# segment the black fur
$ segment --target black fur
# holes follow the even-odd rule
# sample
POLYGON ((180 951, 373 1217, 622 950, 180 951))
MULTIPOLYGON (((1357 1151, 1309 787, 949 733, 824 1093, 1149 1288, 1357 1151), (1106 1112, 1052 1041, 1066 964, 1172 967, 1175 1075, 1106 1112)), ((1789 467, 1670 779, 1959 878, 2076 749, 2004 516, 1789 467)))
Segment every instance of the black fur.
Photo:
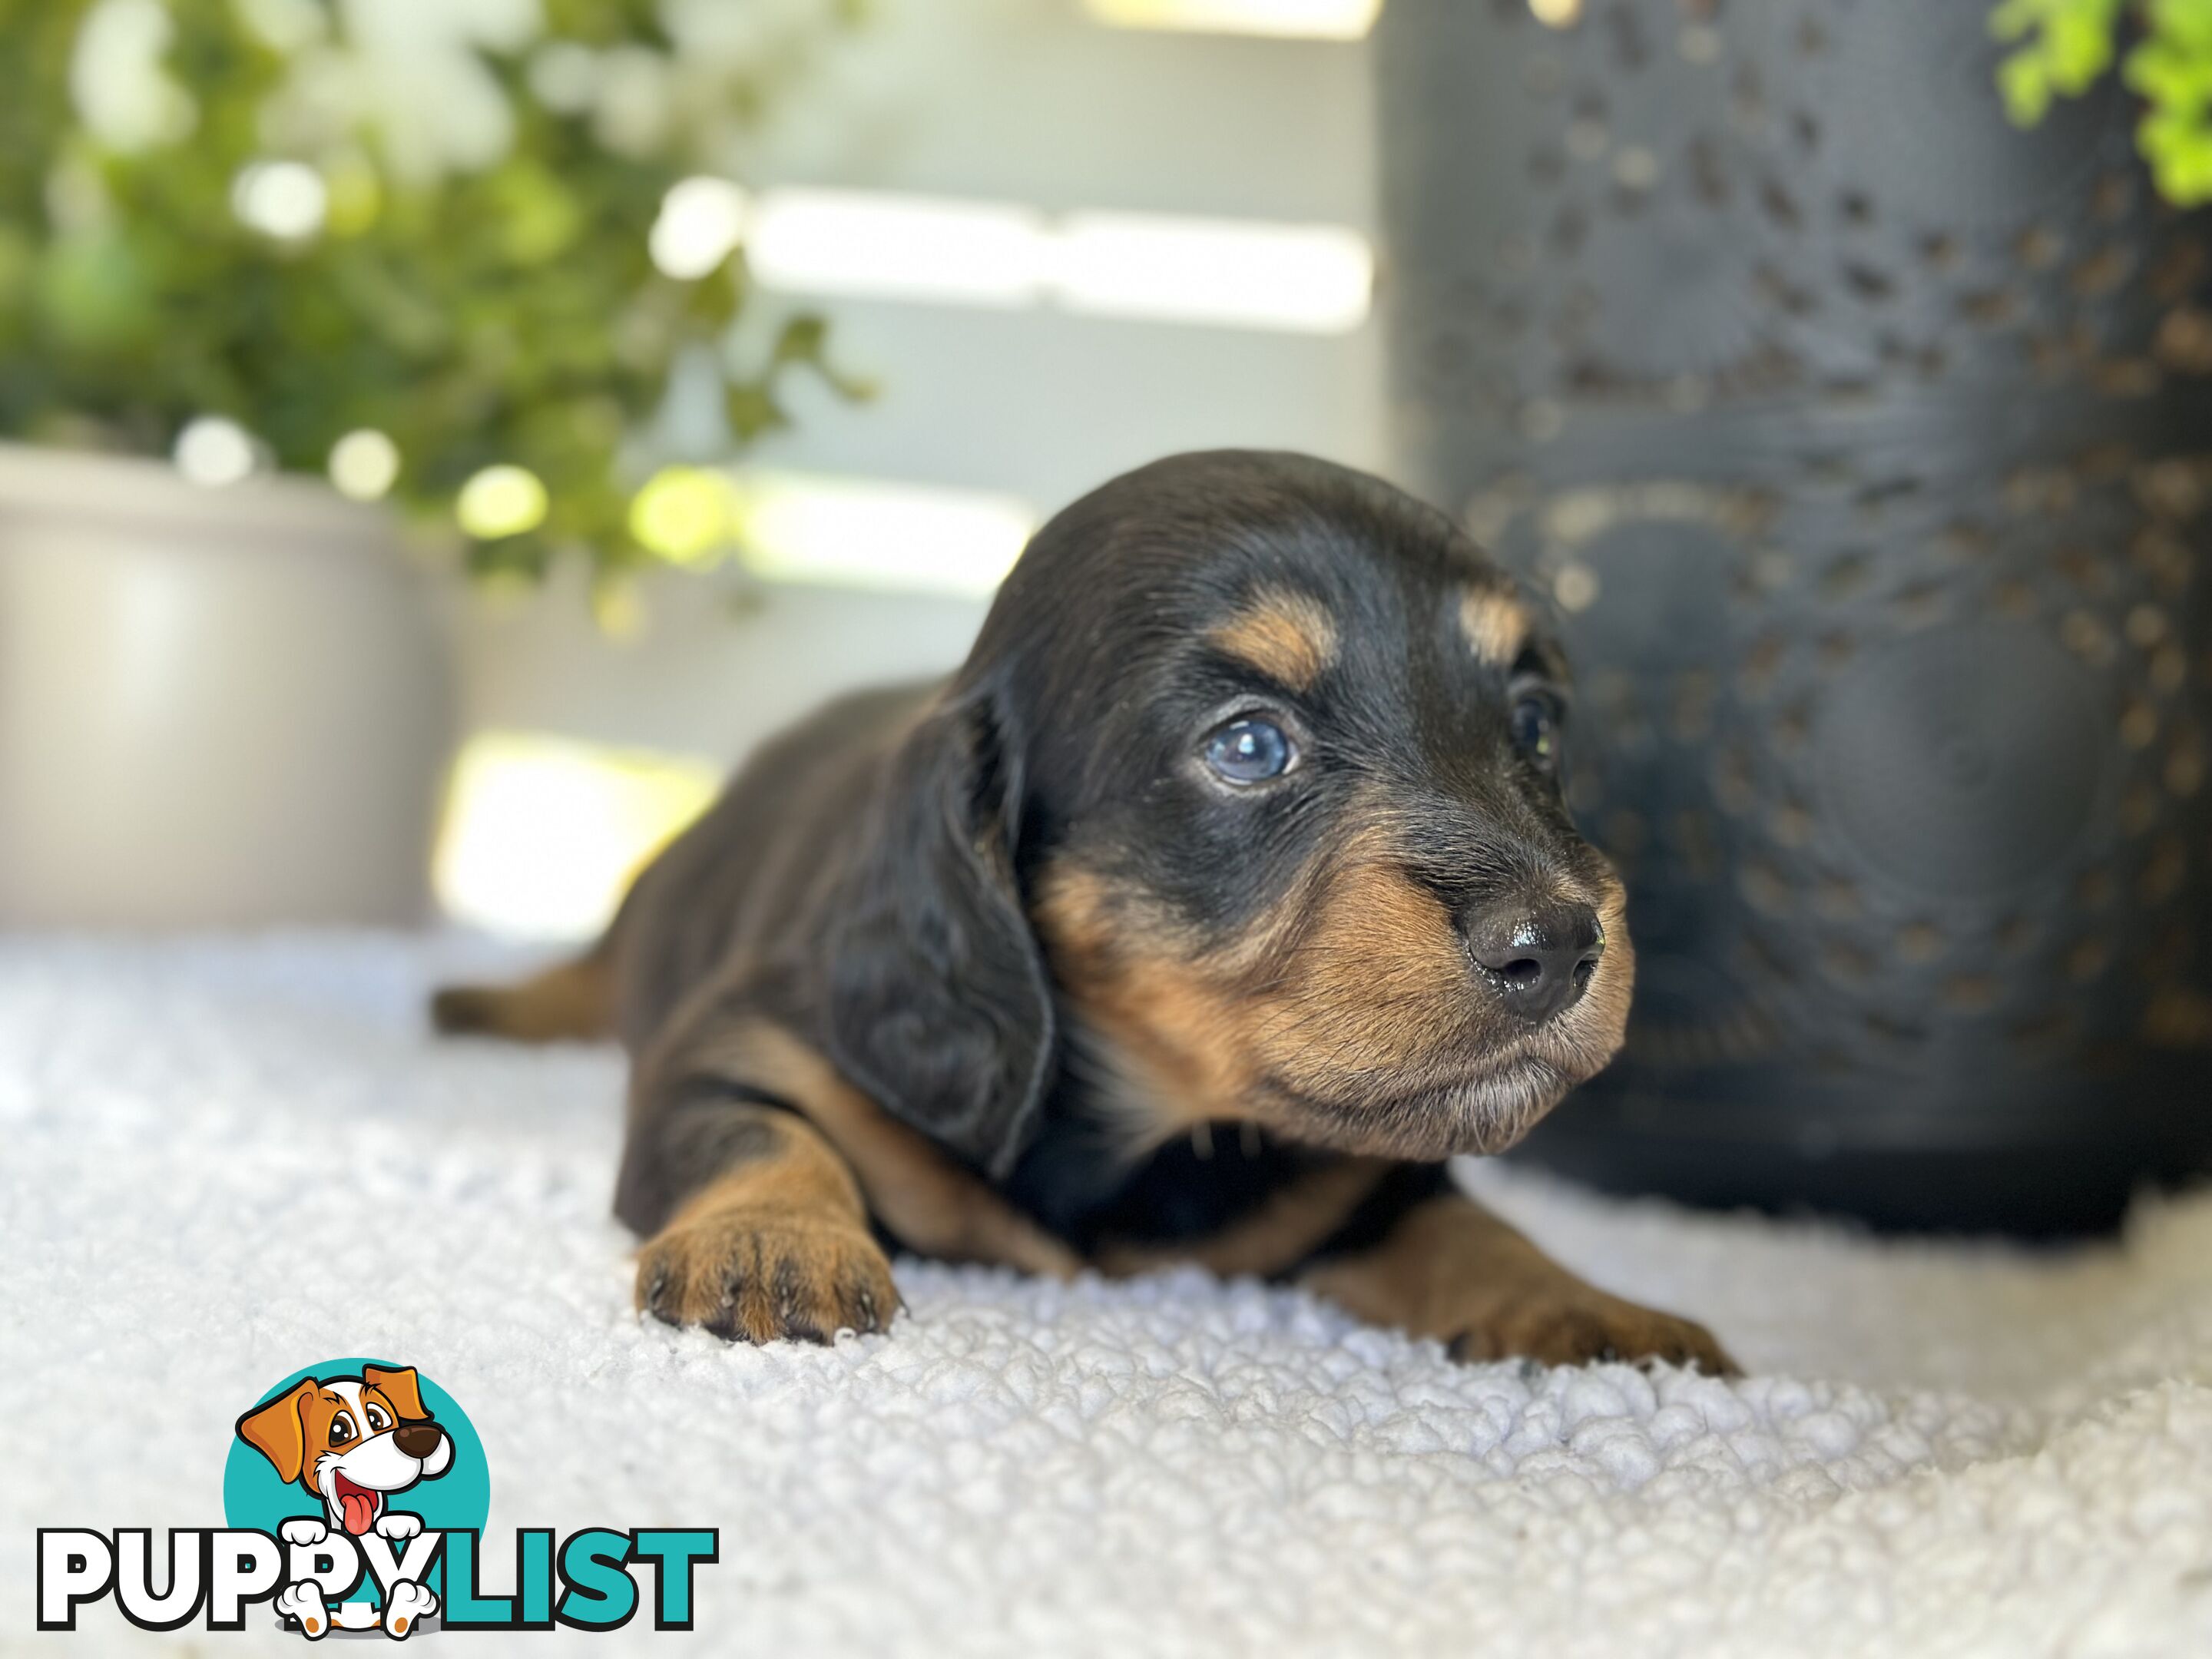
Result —
POLYGON ((1031 1130, 1055 1054, 1055 1023, 1052 991, 1023 906, 1013 864, 1024 775, 987 691, 977 690, 929 714, 893 756, 860 831, 861 854, 833 895, 819 969, 824 1048, 841 1073, 878 1102, 994 1177, 1007 1175, 1031 1130))
MULTIPOLYGON (((812 1044, 861 1091, 994 1182, 1051 1230, 1085 1248, 1103 1237, 1182 1238, 1222 1226, 1326 1153, 1271 1132, 1254 1156, 1232 1125, 1207 1158, 1182 1142, 1133 1158, 1028 915, 1042 872, 1066 858, 1141 890, 1196 941, 1228 939, 1283 897, 1285 879, 1343 838, 1357 801, 1384 799, 1406 847, 1406 874, 1453 911, 1519 881, 1611 878, 1569 823, 1556 776, 1528 764, 1509 728, 1511 685, 1539 682, 1563 701, 1557 653, 1540 636, 1516 665, 1484 662, 1466 646, 1453 595, 1500 576, 1447 517, 1364 475, 1298 456, 1227 452, 1174 458, 1119 478, 1062 512, 1036 536, 1000 592, 967 663, 947 684, 866 694, 836 703, 764 747, 712 810, 641 878, 611 934, 624 1040, 643 1052, 710 986, 718 1009, 759 1012, 812 1044), (1206 641, 1207 629, 1265 593, 1304 595, 1336 620, 1338 659, 1311 688, 1271 685, 1206 641), (1213 724, 1255 702, 1291 711, 1308 757, 1300 787, 1239 799, 1192 776, 1194 747, 1213 724)), ((641 1102, 618 1209, 641 1231, 654 1229, 698 1171, 641 1102)), ((1365 1102, 1276 1088, 1275 1103, 1310 1121, 1318 1146, 1343 1145, 1365 1102)), ((1410 1091, 1389 1109, 1417 1123, 1434 1077, 1374 1084, 1410 1091)), ((1462 1046, 1476 1055, 1492 1028, 1473 994, 1462 1046)))

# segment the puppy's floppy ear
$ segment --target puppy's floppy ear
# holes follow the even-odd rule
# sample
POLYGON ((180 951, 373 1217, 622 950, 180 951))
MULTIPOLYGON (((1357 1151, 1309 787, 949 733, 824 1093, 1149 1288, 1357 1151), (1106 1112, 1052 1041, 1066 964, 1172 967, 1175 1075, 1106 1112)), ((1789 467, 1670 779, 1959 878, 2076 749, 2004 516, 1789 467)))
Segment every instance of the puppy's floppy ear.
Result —
POLYGON ((893 756, 863 830, 859 858, 840 892, 825 945, 827 1053, 846 1077, 888 1110, 995 1177, 1006 1174, 1019 1154, 1040 1102, 1054 1048, 1052 1001, 1045 969, 1019 894, 1013 861, 1023 787, 1021 763, 1007 725, 988 693, 966 692, 930 713, 893 756))
POLYGON ((365 1385, 376 1388, 390 1400, 402 1419, 422 1419, 429 1416, 421 1400, 417 1371, 411 1367, 393 1370, 364 1364, 362 1378, 365 1385))
POLYGON ((306 1443, 303 1407, 320 1386, 317 1379, 307 1377, 289 1390, 241 1416, 235 1425, 238 1435, 265 1456, 287 1485, 298 1481, 305 1462, 306 1443))

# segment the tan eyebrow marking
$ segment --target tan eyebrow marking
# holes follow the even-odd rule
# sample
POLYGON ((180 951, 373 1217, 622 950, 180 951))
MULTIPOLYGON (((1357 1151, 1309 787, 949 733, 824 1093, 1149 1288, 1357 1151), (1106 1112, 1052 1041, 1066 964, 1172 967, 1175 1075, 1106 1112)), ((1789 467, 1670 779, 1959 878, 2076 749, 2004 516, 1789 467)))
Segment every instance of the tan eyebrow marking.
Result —
POLYGON ((1518 656, 1530 630, 1530 617, 1522 605, 1510 592, 1474 588, 1465 592, 1460 606, 1460 623, 1462 633, 1477 657, 1495 666, 1509 669, 1518 656))
POLYGON ((1334 620, 1318 602, 1304 595, 1279 592, 1264 594, 1244 611, 1210 632, 1207 639, 1221 650, 1294 690, 1309 690, 1334 659, 1339 641, 1334 620))

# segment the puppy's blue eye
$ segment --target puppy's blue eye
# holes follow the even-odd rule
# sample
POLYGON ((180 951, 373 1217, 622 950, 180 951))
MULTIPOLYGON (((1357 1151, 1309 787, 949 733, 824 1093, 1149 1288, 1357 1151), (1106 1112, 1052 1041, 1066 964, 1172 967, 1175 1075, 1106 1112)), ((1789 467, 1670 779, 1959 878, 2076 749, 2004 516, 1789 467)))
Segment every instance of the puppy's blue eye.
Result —
POLYGON ((1263 719, 1250 717, 1232 720, 1213 732, 1206 740, 1205 753, 1208 764, 1223 779, 1237 785, 1249 785, 1278 777, 1288 770, 1296 757, 1295 745, 1278 725, 1263 719))
POLYGON ((1534 694, 1522 696, 1515 702, 1510 717, 1512 736, 1516 746, 1541 766, 1548 769, 1556 760, 1559 744, 1557 708, 1549 697, 1534 694))

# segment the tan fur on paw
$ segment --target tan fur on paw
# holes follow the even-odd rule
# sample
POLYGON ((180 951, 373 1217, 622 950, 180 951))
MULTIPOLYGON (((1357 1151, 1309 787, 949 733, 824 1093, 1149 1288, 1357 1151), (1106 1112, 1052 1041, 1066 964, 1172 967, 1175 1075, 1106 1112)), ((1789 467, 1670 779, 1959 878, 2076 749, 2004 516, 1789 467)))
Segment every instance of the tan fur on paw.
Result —
POLYGON ((1636 1304, 1571 1281, 1562 1285, 1559 1295, 1519 1298, 1497 1306, 1449 1338, 1448 1346, 1453 1358, 1469 1363, 1522 1357, 1551 1365, 1577 1365, 1597 1361, 1663 1362, 1719 1376, 1741 1375, 1739 1369, 1707 1329, 1693 1322, 1636 1304))
POLYGON ((757 1343, 783 1339, 826 1343, 841 1329, 867 1333, 885 1330, 902 1305, 885 1255, 865 1227, 855 1220, 764 1206, 722 1208, 672 1225, 652 1239, 640 1252, 636 1285, 638 1309, 673 1325, 702 1327, 725 1339, 757 1343))

